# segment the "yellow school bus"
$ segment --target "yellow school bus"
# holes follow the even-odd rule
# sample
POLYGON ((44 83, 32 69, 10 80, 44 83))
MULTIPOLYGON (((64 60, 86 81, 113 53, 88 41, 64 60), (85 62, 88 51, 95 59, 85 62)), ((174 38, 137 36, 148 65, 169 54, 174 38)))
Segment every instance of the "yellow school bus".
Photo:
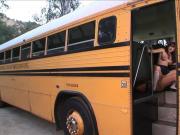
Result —
POLYGON ((56 123, 57 129, 63 129, 66 135, 72 135, 180 135, 179 116, 179 91, 178 87, 179 73, 179 65, 180 24, 180 0, 120 0, 118 1, 98 1, 94 2, 58 19, 52 21, 5 43, 0 46, 0 106, 2 107, 4 103, 12 105, 32 113, 46 120, 56 123), (176 77, 176 90, 173 90, 168 87, 158 92, 153 90, 154 82, 154 67, 159 59, 151 50, 167 46, 173 42, 176 46, 173 56, 175 67, 173 70, 177 72, 176 77))

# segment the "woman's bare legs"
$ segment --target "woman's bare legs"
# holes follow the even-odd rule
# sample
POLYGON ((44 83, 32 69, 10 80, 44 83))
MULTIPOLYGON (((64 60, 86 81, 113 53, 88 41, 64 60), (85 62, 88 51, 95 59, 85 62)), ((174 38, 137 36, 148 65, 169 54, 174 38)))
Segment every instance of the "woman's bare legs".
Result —
MULTIPOLYGON (((159 66, 155 66, 154 71, 154 75, 153 86, 153 90, 156 91, 162 91, 168 86, 174 83, 175 81, 176 83, 176 70, 173 70, 166 75, 162 75, 161 68, 159 66)), ((144 92, 146 87, 146 84, 142 84, 138 86, 137 89, 139 91, 144 92)))
POLYGON ((156 91, 157 85, 160 78, 161 72, 161 68, 159 66, 155 66, 154 70, 154 74, 153 85, 153 90, 156 91))
POLYGON ((171 85, 172 83, 176 81, 176 70, 172 70, 171 72, 164 76, 162 76, 162 77, 158 82, 157 86, 157 90, 160 91, 164 90, 167 86, 171 85))
MULTIPOLYGON (((153 86, 153 91, 156 91, 156 88, 161 75, 162 75, 161 70, 162 69, 158 66, 154 66, 154 73, 153 86)), ((145 92, 146 91, 146 87, 147 83, 143 82, 145 83, 142 83, 137 86, 136 85, 136 89, 140 92, 145 92)))

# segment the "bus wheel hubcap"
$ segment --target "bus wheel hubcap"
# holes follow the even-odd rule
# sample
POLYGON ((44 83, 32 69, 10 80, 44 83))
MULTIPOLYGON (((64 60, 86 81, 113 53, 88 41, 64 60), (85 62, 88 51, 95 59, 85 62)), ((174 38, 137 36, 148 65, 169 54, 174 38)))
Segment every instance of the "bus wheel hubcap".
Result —
POLYGON ((83 120, 81 116, 78 112, 75 111, 73 112, 67 117, 66 126, 68 130, 70 135, 83 135, 84 133, 84 124, 83 120))

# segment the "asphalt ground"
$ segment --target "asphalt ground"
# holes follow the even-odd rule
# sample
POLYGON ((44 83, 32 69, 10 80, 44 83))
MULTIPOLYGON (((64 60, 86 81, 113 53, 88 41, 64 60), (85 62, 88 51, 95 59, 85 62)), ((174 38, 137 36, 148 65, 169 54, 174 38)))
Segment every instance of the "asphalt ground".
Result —
POLYGON ((0 108, 0 135, 64 135, 62 131, 56 131, 55 124, 53 124, 49 122, 35 116, 29 113, 19 109, 12 107, 6 107, 4 108, 0 108))

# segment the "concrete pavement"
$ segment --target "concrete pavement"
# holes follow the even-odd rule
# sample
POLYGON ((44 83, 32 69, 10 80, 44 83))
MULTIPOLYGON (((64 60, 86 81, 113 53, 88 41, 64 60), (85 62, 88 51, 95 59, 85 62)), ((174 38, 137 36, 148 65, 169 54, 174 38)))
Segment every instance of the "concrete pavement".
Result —
POLYGON ((3 108, 0 108, 0 135, 64 135, 62 131, 58 131, 58 133, 55 128, 55 125, 39 118, 29 113, 13 107, 7 107, 3 108))

